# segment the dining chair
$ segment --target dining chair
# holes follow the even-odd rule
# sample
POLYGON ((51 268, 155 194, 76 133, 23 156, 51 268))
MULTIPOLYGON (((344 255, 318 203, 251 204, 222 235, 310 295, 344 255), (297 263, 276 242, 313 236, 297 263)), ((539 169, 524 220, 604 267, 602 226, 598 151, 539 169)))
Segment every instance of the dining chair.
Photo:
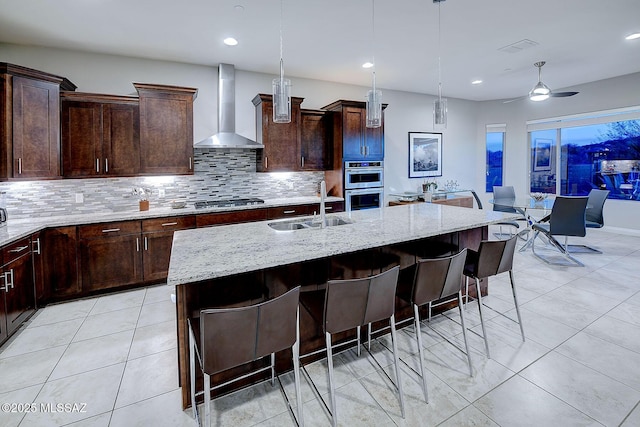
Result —
POLYGON ((519 225, 517 221, 527 221, 526 215, 523 209, 512 206, 516 198, 515 190, 513 186, 493 186, 493 211, 511 213, 516 213, 522 215, 515 221, 503 221, 496 224, 500 227, 500 233, 493 233, 496 238, 510 237, 515 233, 502 233, 502 226, 508 226, 516 228, 514 229, 519 229, 519 225))
MULTIPOLYGON (((609 190, 592 189, 589 193, 585 217, 585 228, 602 228, 604 225, 603 208, 610 192, 609 190)), ((603 254, 600 250, 587 245, 579 245, 571 244, 567 246, 567 250, 571 253, 588 253, 603 254)))
MULTIPOLYGON (((468 303, 470 279, 473 279, 476 290, 479 313, 487 357, 490 358, 490 353, 487 335, 483 315, 483 308, 480 281, 489 277, 508 272, 519 326, 523 342, 525 341, 525 334, 517 297, 516 287, 513 269, 513 259, 515 251, 517 236, 513 236, 507 240, 490 241, 486 240, 481 241, 477 251, 467 249, 467 256, 463 273, 466 278, 465 289, 466 287, 466 298, 468 303)), ((514 320, 504 314, 505 313, 495 312, 510 320, 514 320)))
POLYGON ((568 237, 572 236, 579 237, 584 237, 586 234, 586 209, 588 202, 588 197, 584 196, 577 197, 561 196, 557 196, 547 222, 540 222, 532 225, 532 229, 534 233, 531 244, 532 251, 536 257, 548 264, 585 266, 580 261, 571 256, 568 246, 568 237), (542 255, 535 250, 535 240, 540 234, 541 232, 547 239, 563 256, 570 264, 554 262, 548 257, 542 255), (564 236, 564 242, 562 245, 554 236, 564 236))
MULTIPOLYGON (((304 421, 301 394, 299 370, 299 306, 300 287, 298 286, 277 297, 262 303, 243 307, 211 309, 200 310, 199 319, 188 319, 189 336, 190 378, 190 392, 194 417, 200 426, 196 397, 204 394, 204 426, 211 426, 211 391, 267 370, 271 370, 271 385, 275 386, 275 353, 290 348, 293 354, 292 360, 297 404, 297 423, 302 426, 304 421), (211 387, 211 376, 236 367, 261 359, 270 355, 270 365, 211 387), (203 391, 196 393, 196 369, 200 370, 203 376, 203 391)), ((281 391, 287 402, 291 415, 296 418, 281 385, 281 391)))
POLYGON ((472 361, 467 338, 462 296, 463 280, 463 271, 468 250, 464 249, 456 254, 445 257, 429 259, 418 259, 413 280, 407 287, 400 287, 396 295, 413 306, 413 320, 420 362, 420 373, 425 401, 428 403, 428 394, 424 363, 424 352, 422 342, 421 324, 419 310, 423 306, 428 305, 429 319, 431 315, 431 309, 434 302, 448 299, 447 303, 455 298, 458 304, 459 313, 461 318, 461 325, 469 368, 469 374, 473 375, 472 361))

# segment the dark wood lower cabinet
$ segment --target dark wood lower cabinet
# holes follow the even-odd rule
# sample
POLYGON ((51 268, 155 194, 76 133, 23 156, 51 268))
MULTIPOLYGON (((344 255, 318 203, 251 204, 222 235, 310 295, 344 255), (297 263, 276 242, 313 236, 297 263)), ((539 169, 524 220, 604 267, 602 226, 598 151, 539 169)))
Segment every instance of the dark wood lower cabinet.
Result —
POLYGON ((2 248, 2 265, 0 281, 0 343, 7 338, 27 319, 34 313, 35 309, 34 279, 33 272, 33 263, 31 255, 30 237, 15 242, 2 248))
POLYGON ((135 284, 143 281, 143 274, 141 244, 140 234, 119 235, 107 236, 97 238, 80 240, 80 263, 82 274, 82 287, 84 293, 135 284))
POLYGON ((143 263, 143 274, 145 282, 156 282, 166 280, 168 272, 170 258, 174 231, 188 229, 196 227, 196 216, 184 216, 182 217, 170 217, 151 219, 142 221, 143 263))
POLYGON ((82 288, 78 273, 77 240, 77 226, 46 229, 32 237, 32 242, 34 266, 34 274, 36 282, 36 293, 38 306, 50 301, 56 301, 80 295, 82 288))

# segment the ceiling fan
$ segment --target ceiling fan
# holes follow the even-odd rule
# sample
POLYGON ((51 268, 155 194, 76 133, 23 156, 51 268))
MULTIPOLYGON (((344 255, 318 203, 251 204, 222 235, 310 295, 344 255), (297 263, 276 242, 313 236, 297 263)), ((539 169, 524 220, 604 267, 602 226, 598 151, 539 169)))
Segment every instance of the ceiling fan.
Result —
POLYGON ((550 88, 543 83, 541 77, 541 68, 545 65, 546 61, 540 61, 533 64, 538 68, 538 82, 531 90, 527 96, 522 97, 514 99, 504 101, 503 103, 508 103, 522 99, 527 98, 527 97, 532 101, 538 102, 539 101, 543 101, 551 97, 566 97, 573 96, 579 93, 574 91, 568 92, 552 92, 550 88))

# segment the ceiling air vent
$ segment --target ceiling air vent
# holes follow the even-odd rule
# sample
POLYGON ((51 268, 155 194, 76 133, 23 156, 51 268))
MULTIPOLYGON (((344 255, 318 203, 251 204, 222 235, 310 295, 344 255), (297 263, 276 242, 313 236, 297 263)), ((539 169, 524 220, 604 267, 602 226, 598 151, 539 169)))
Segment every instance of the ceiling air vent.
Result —
POLYGON ((524 39, 509 45, 500 48, 497 50, 507 53, 517 53, 521 51, 538 45, 538 43, 534 41, 528 39, 524 39))

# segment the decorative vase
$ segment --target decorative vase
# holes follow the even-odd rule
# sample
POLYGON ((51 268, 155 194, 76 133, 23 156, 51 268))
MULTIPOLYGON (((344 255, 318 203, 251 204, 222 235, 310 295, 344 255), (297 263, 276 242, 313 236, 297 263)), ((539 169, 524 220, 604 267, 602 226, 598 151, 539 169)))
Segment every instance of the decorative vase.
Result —
POLYGON ((423 198, 425 202, 431 202, 432 200, 432 193, 430 191, 427 191, 423 192, 423 198))
POLYGON ((139 210, 142 211, 148 211, 149 209, 149 200, 140 200, 139 203, 139 210))

